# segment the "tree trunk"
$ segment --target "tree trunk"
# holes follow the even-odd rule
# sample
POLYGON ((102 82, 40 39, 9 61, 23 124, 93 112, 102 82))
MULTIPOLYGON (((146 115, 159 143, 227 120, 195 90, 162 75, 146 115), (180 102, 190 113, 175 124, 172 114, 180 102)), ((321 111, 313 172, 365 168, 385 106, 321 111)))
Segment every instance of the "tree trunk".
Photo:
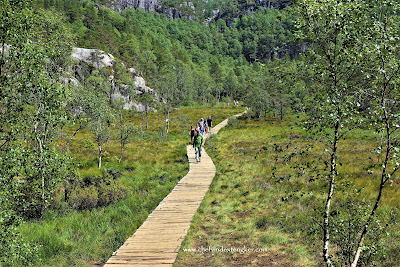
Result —
POLYGON ((120 155, 119 162, 120 163, 122 159, 123 153, 123 146, 121 145, 120 155))
POLYGON ((274 118, 276 118, 275 102, 273 101, 271 101, 272 105, 273 113, 274 118))
MULTIPOLYGON (((42 216, 44 207, 45 207, 45 177, 44 173, 45 169, 45 165, 41 166, 41 202, 42 200, 40 211, 40 216, 42 216)), ((43 143, 41 139, 37 136, 36 137, 37 143, 39 148, 40 158, 39 156, 40 163, 45 163, 44 157, 43 156, 44 152, 43 143)), ((34 126, 34 131, 37 135, 38 131, 38 122, 36 122, 34 126)))
POLYGON ((74 133, 69 140, 64 146, 63 148, 62 148, 60 153, 62 154, 69 145, 70 143, 79 131, 85 127, 86 126, 82 126, 82 123, 79 127, 74 133))
MULTIPOLYGON (((390 158, 390 151, 392 148, 391 139, 390 122, 387 114, 387 110, 385 108, 384 111, 385 128, 387 141, 386 146, 386 150, 385 159, 382 165, 383 167, 381 175, 381 179, 379 191, 373 208, 363 228, 354 258, 353 263, 352 261, 351 267, 356 267, 360 256, 363 245, 371 223, 375 215, 382 197, 384 187, 385 187, 386 182, 391 178, 387 177, 387 168, 390 158)), ((395 169, 392 174, 397 170, 395 169)), ((384 103, 382 107, 385 107, 384 103)), ((386 100, 381 100, 384 101, 386 100)))
MULTIPOLYGON (((3 70, 4 61, 5 45, 3 41, 2 43, 2 53, 0 65, 0 82, 1 82, 0 86, 3 87, 4 83, 3 85, 4 68, 3 70)), ((3 95, 2 97, 2 92, 0 89, 0 120, 2 117, 2 101, 3 95)))
POLYGON ((334 193, 335 185, 335 180, 337 171, 336 168, 337 165, 336 160, 337 155, 336 155, 338 144, 339 138, 340 124, 340 120, 338 120, 335 125, 335 132, 331 158, 330 183, 326 201, 324 218, 323 225, 323 258, 329 267, 332 263, 329 257, 329 224, 330 212, 332 197, 334 193))
POLYGON ((146 130, 148 130, 148 108, 147 104, 145 109, 146 121, 146 130))
POLYGON ((166 132, 168 135, 169 131, 169 123, 170 113, 168 108, 167 115, 167 128, 166 132))
POLYGON ((142 125, 142 129, 144 129, 144 114, 145 113, 141 112, 142 125))
POLYGON ((99 145, 99 155, 98 168, 101 169, 102 154, 103 150, 102 151, 102 147, 103 146, 99 145))
POLYGON ((109 103, 111 107, 112 105, 112 94, 114 91, 114 80, 111 80, 109 95, 109 103))

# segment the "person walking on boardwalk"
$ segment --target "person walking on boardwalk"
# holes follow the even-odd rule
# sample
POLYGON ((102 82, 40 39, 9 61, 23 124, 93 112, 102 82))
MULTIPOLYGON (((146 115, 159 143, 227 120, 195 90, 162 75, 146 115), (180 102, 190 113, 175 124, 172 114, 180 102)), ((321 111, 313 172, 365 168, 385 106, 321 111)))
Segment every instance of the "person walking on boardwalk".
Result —
POLYGON ((197 134, 194 138, 194 142, 195 154, 196 162, 200 162, 201 160, 201 151, 204 139, 202 135, 201 135, 199 130, 198 129, 197 134))
POLYGON ((193 145, 195 133, 195 130, 193 126, 192 125, 189 133, 191 137, 191 142, 189 143, 193 145))
POLYGON ((202 136, 204 135, 204 131, 205 125, 204 120, 202 117, 198 122, 198 127, 199 125, 200 132, 202 136))
POLYGON ((207 122, 209 130, 211 130, 212 124, 212 120, 211 116, 208 116, 207 122))

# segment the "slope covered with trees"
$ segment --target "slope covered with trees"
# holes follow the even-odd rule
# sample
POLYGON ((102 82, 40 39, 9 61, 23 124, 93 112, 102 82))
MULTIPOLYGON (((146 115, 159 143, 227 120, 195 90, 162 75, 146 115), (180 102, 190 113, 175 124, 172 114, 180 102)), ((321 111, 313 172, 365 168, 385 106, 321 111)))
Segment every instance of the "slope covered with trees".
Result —
POLYGON ((169 91, 171 86, 180 92, 172 98, 179 103, 188 103, 201 100, 218 101, 226 95, 238 99, 243 99, 252 81, 252 77, 266 75, 261 72, 256 73, 249 63, 257 61, 264 61, 285 56, 291 34, 292 28, 290 21, 284 14, 276 10, 268 9, 261 9, 254 14, 235 19, 228 28, 226 21, 220 19, 208 26, 204 25, 199 20, 176 20, 168 19, 165 15, 147 13, 140 9, 129 9, 118 13, 90 1, 37 1, 37 6, 62 10, 67 17, 70 26, 77 35, 77 46, 88 48, 98 48, 112 54, 127 64, 132 65, 142 74, 149 84, 161 93, 169 91))

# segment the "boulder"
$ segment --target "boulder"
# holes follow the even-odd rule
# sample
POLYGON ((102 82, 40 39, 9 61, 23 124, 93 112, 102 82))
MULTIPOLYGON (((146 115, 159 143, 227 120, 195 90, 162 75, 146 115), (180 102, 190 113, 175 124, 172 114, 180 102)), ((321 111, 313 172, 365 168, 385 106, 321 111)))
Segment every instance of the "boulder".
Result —
POLYGON ((133 68, 129 68, 127 69, 130 73, 135 74, 136 74, 136 70, 133 68))
POLYGON ((114 56, 110 54, 106 54, 104 51, 96 49, 92 49, 78 48, 74 47, 73 49, 72 58, 73 58, 78 61, 83 61, 89 64, 91 64, 98 69, 109 66, 113 66, 114 62, 114 56))
POLYGON ((146 86, 146 82, 145 82, 144 78, 140 77, 141 76, 137 76, 134 78, 135 82, 135 86, 138 87, 144 87, 146 86))

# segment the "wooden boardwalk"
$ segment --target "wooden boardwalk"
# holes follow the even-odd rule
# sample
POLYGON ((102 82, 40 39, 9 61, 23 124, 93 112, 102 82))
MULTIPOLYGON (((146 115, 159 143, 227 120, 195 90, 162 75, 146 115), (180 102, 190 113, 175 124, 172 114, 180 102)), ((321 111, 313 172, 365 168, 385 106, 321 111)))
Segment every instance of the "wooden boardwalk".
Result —
MULTIPOLYGON (((196 163, 195 158, 194 150, 191 146, 187 146, 187 152, 190 168, 188 174, 183 178, 179 182, 167 197, 162 200, 154 211, 149 215, 147 219, 136 231, 111 257, 104 266, 108 267, 125 266, 172 266, 176 258, 182 242, 183 241, 190 226, 192 220, 216 173, 215 166, 203 148, 200 163, 196 163)), ((215 134, 228 123, 228 118, 211 129, 211 133, 215 134)), ((234 116, 240 116, 240 114, 234 116)))

